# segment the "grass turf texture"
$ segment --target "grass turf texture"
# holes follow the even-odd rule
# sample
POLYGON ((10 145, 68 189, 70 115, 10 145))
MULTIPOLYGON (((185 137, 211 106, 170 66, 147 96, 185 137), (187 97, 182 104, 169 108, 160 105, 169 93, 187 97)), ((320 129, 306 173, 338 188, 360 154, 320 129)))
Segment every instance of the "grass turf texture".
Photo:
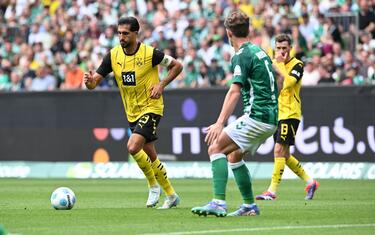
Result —
MULTIPOLYGON (((191 213, 191 207, 204 205, 212 198, 211 181, 192 179, 172 181, 182 200, 181 206, 170 210, 158 210, 151 208, 144 208, 148 193, 145 180, 42 180, 20 179, 0 179, 0 222, 9 233, 16 233, 24 235, 101 234, 124 234, 167 233, 185 234, 189 232, 198 231, 190 234, 206 234, 209 230, 215 234, 298 234, 375 234, 375 181, 367 180, 320 180, 321 185, 313 201, 305 201, 304 183, 297 180, 285 180, 281 183, 277 201, 257 201, 262 214, 257 217, 237 217, 233 218, 200 217, 191 213), (76 193, 77 203, 71 211, 58 211, 51 208, 50 201, 50 196, 53 190, 61 186, 70 187, 76 193), (352 226, 357 224, 371 224, 366 226, 352 226), (349 227, 336 227, 347 223, 349 227), (290 230, 285 226, 291 226, 290 230)), ((233 211, 241 202, 240 195, 233 180, 230 180, 227 189, 227 200, 229 212, 233 211)), ((269 180, 254 180, 253 185, 255 194, 260 193, 268 186, 269 180)), ((164 195, 159 204, 163 203, 164 195)))

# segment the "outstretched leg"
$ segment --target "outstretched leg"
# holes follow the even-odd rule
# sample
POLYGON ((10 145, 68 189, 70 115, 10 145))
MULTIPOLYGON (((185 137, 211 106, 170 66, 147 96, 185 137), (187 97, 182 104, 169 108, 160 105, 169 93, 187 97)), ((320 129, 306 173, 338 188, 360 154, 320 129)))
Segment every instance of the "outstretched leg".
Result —
POLYGON ((319 182, 310 177, 305 171, 300 162, 292 155, 290 155, 288 159, 286 161, 286 165, 300 178, 306 182, 306 186, 305 190, 307 194, 306 195, 305 199, 308 200, 309 200, 313 199, 315 192, 319 186, 319 182))

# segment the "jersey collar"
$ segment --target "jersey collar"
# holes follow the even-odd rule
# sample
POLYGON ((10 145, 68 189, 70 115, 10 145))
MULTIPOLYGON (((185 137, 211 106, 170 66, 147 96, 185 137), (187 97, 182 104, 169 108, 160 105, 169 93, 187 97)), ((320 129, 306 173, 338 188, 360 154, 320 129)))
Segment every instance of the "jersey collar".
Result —
POLYGON ((243 48, 247 46, 248 45, 252 45, 252 43, 250 42, 246 42, 244 43, 239 47, 242 48, 243 48))
POLYGON ((139 41, 137 44, 137 47, 134 53, 130 54, 127 54, 123 48, 122 49, 124 53, 126 56, 130 56, 135 55, 138 51, 140 47, 141 43, 139 41))
POLYGON ((290 60, 285 63, 285 65, 292 61, 295 57, 291 57, 290 60))

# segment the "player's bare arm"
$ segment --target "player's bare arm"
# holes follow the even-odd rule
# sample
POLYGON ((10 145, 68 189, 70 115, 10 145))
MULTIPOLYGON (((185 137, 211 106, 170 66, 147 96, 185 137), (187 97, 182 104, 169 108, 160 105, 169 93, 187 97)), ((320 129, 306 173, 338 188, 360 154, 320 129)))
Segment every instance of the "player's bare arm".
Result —
POLYGON ((89 73, 85 73, 84 76, 83 80, 85 84, 86 87, 91 90, 95 88, 103 79, 103 76, 95 72, 94 74, 92 71, 89 71, 89 73))
POLYGON ((226 95, 223 104, 222 109, 218 118, 216 122, 208 127, 207 130, 207 134, 205 140, 208 146, 209 145, 213 144, 219 136, 223 129, 225 124, 227 121, 229 117, 233 112, 239 99, 241 94, 240 93, 241 85, 235 83, 231 85, 229 90, 226 95))
POLYGON ((273 68, 277 76, 278 90, 280 94, 281 89, 282 91, 283 86, 283 82, 285 78, 285 74, 284 70, 285 66, 284 65, 287 60, 288 60, 289 56, 289 52, 287 51, 287 47, 282 47, 280 46, 276 48, 275 56, 274 57, 274 61, 277 63, 273 63, 273 68))
POLYGON ((150 97, 150 98, 157 99, 160 97, 163 92, 165 87, 178 76, 181 72, 183 67, 181 63, 175 59, 170 56, 166 55, 165 56, 161 63, 159 64, 162 66, 166 66, 168 69, 168 73, 166 77, 157 84, 151 87, 150 92, 151 92, 150 97))
POLYGON ((278 94, 280 94, 280 90, 281 91, 283 87, 283 83, 285 78, 284 75, 277 65, 274 62, 272 65, 273 69, 275 72, 277 81, 278 89, 278 94))
POLYGON ((111 72, 112 72, 111 62, 111 58, 110 51, 103 59, 100 66, 99 66, 98 70, 94 73, 91 71, 88 72, 90 73, 85 73, 84 76, 84 82, 87 88, 91 90, 92 89, 93 89, 98 85, 99 85, 102 80, 103 80, 105 76, 111 72))

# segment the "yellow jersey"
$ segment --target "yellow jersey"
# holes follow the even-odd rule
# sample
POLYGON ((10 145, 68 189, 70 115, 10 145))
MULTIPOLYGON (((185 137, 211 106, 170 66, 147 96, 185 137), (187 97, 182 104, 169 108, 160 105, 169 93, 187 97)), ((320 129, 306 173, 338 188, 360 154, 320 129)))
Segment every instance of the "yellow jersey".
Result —
POLYGON ((294 57, 286 63, 277 63, 275 60, 274 62, 284 76, 283 87, 279 95, 278 101, 279 107, 279 111, 278 118, 279 120, 292 119, 296 119, 301 120, 301 101, 300 97, 301 79, 303 75, 303 62, 294 57))
POLYGON ((158 65, 164 57, 164 53, 142 43, 138 43, 138 48, 135 53, 130 55, 125 53, 121 45, 119 45, 111 49, 109 54, 107 54, 97 71, 100 74, 104 77, 109 73, 113 71, 122 99, 127 118, 129 122, 135 122, 143 115, 147 113, 154 113, 162 116, 164 107, 163 98, 161 95, 159 99, 151 99, 150 96, 151 92, 150 91, 151 87, 159 82, 158 65))

